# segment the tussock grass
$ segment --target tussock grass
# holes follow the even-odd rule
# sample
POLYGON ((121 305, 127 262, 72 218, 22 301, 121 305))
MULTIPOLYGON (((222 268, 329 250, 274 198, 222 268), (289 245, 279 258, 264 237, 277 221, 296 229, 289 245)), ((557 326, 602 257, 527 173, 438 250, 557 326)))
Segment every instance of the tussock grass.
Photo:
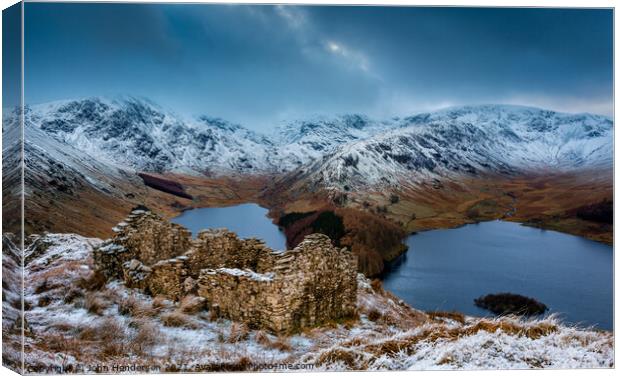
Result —
POLYGON ((62 334, 55 334, 44 337, 43 347, 48 349, 54 352, 61 353, 71 353, 78 350, 80 348, 78 340, 70 336, 62 334))
POLYGON ((122 315, 128 315, 134 317, 151 317, 155 316, 157 312, 152 307, 152 306, 132 296, 126 298, 122 298, 118 304, 118 312, 122 315))
POLYGON ((56 288, 60 286, 59 285, 51 283, 48 278, 46 278, 39 284, 38 284, 34 291, 36 295, 37 294, 41 294, 47 292, 56 288))
POLYGON ((80 331, 77 338, 84 341, 89 341, 112 342, 120 338, 124 337, 125 327, 119 323, 116 319, 110 317, 98 321, 96 324, 84 327, 80 331))
POLYGON ((378 279, 373 279, 370 284, 372 289, 375 293, 383 293, 384 289, 383 291, 382 281, 378 279))
POLYGON ((292 346, 291 346, 289 341, 288 338, 282 336, 278 336, 275 341, 272 341, 269 346, 271 348, 276 349, 280 351, 287 352, 292 350, 292 346))
POLYGON ((152 303, 152 307, 157 310, 169 307, 170 306, 170 302, 169 301, 165 296, 161 295, 158 295, 153 298, 152 303))
POLYGON ((146 321, 142 321, 138 326, 136 333, 132 339, 131 343, 129 344, 130 348, 134 353, 139 354, 144 354, 155 346, 159 344, 161 340, 161 333, 159 329, 153 324, 146 321))
POLYGON ((288 338, 284 336, 277 336, 274 340, 270 339, 266 332, 262 330, 258 330, 255 334, 254 340, 258 343, 264 347, 281 351, 288 352, 292 350, 292 347, 288 338))
POLYGON ((78 299, 84 298, 84 294, 83 290, 73 287, 69 287, 65 293, 63 298, 63 302, 67 304, 70 304, 74 302, 78 299))
POLYGON ((370 321, 376 322, 380 320, 383 316, 383 314, 378 310, 373 308, 368 312, 367 316, 370 321))
POLYGON ((210 311, 209 309, 208 320, 212 322, 217 321, 218 317, 218 315, 216 311, 212 309, 210 311))
POLYGON ((446 327, 445 325, 434 325, 426 327, 412 335, 389 339, 365 346, 365 350, 379 356, 386 354, 392 356, 401 352, 405 352, 409 355, 414 351, 417 344, 424 341, 429 342, 434 342, 440 340, 455 341, 461 338, 475 335, 482 331, 493 333, 500 331, 513 336, 522 337, 526 337, 532 339, 538 339, 558 331, 557 325, 552 322, 543 321, 533 322, 521 322, 517 320, 511 320, 505 318, 495 320, 481 319, 471 325, 461 326, 453 328, 446 327))
POLYGON ((266 332, 262 330, 258 330, 255 334, 255 341, 259 344, 263 346, 268 347, 271 343, 271 341, 266 332))
POLYGON ((465 324, 465 317, 462 313, 454 311, 450 312, 440 311, 429 311, 431 312, 426 312, 429 318, 433 320, 440 319, 446 319, 453 320, 461 324, 465 324))
POLYGON ((37 303, 38 306, 41 307, 45 307, 49 305, 52 301, 50 297, 48 296, 44 296, 40 297, 37 303))
POLYGON ((90 291, 95 291, 100 290, 106 285, 107 279, 101 272, 97 271, 92 271, 88 276, 80 278, 77 282, 77 286, 85 290, 90 291))
POLYGON ((103 315, 104 310, 108 307, 108 301, 98 294, 94 293, 89 293, 86 297, 84 301, 84 308, 89 312, 100 316, 103 315))
POLYGON ((227 338, 227 343, 236 343, 247 339, 249 335, 249 331, 248 327, 244 324, 236 323, 238 322, 233 322, 230 328, 229 334, 227 338))
POLYGON ((317 359, 316 365, 320 366, 328 364, 342 363, 351 369, 365 369, 358 366, 357 361, 359 357, 353 350, 337 347, 322 352, 317 359))
POLYGON ((180 301, 179 306, 180 311, 187 314, 196 314, 200 312, 206 308, 206 300, 202 297, 187 295, 180 301))
POLYGON ((165 326, 172 327, 180 327, 192 329, 196 329, 199 327, 190 316, 178 311, 171 312, 167 312, 160 315, 160 319, 165 326))

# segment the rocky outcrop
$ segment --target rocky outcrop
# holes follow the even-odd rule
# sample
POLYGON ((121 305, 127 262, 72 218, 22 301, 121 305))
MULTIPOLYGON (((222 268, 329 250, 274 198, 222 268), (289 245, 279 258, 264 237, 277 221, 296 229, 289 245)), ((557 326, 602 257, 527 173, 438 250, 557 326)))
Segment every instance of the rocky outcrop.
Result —
POLYGON ((179 301, 183 296, 196 293, 206 299, 208 307, 219 316, 246 323, 250 327, 267 329, 276 332, 291 332, 355 314, 357 287, 357 259, 347 248, 335 248, 327 236, 320 234, 310 234, 294 249, 283 252, 274 251, 257 239, 239 239, 237 235, 224 229, 201 231, 194 240, 189 231, 179 225, 171 224, 148 210, 134 210, 127 219, 114 228, 116 235, 94 250, 95 266, 108 278, 123 280, 128 287, 139 288, 152 295, 163 295, 179 301))

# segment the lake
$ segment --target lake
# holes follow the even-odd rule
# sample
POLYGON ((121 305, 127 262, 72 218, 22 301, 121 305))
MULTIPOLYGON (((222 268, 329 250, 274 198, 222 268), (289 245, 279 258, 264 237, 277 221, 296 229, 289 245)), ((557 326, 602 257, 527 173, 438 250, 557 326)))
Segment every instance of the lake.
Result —
POLYGON ((498 221, 491 221, 451 229, 427 231, 407 237, 409 251, 391 264, 383 282, 385 288, 401 298, 414 307, 423 310, 459 311, 469 315, 482 316, 493 314, 475 306, 473 300, 477 297, 491 293, 508 292, 520 294, 537 299, 549 307, 551 313, 558 313, 565 322, 596 326, 602 329, 613 330, 613 251, 611 246, 570 235, 523 226, 517 223, 498 221))
MULTIPOLYGON (((451 229, 427 231, 406 238, 410 250, 390 265, 383 281, 384 287, 414 307, 423 310, 456 310, 470 315, 483 316, 493 314, 475 306, 472 300, 488 293, 511 292, 535 298, 548 306, 551 313, 559 313, 566 322, 593 325, 603 329, 613 329, 613 247, 575 236, 523 226, 517 223, 501 221, 491 221, 451 229)), ((189 228, 194 236, 204 228, 226 228, 237 233, 241 238, 254 237, 264 240, 269 247, 278 250, 286 250, 286 237, 267 215, 268 210, 255 204, 242 204, 223 208, 200 208, 186 211, 171 221, 189 228)))
POLYGON ((212 208, 202 208, 187 210, 180 215, 172 219, 171 222, 179 224, 189 229, 194 237, 203 229, 225 228, 236 233, 241 238, 256 237, 264 241, 267 246, 275 250, 286 250, 286 240, 285 236, 279 229, 267 216, 268 210, 256 204, 251 203, 226 207, 212 208))

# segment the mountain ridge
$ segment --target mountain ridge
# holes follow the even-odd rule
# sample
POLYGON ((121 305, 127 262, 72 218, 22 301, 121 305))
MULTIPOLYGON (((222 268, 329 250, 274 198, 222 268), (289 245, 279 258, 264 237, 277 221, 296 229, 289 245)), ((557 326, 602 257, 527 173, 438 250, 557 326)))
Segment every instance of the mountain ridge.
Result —
POLYGON ((297 174, 327 188, 345 189, 388 186, 485 173, 496 173, 507 175, 544 168, 567 170, 610 165, 612 161, 613 141, 610 136, 613 131, 613 121, 603 115, 562 113, 532 107, 512 105, 491 105, 459 106, 387 120, 375 120, 359 113, 294 121, 278 128, 271 134, 262 134, 219 118, 202 115, 192 118, 180 116, 159 106, 148 99, 129 97, 111 99, 93 97, 79 100, 58 101, 26 107, 25 118, 27 125, 98 160, 124 169, 161 173, 170 172, 210 176, 259 174, 297 174))

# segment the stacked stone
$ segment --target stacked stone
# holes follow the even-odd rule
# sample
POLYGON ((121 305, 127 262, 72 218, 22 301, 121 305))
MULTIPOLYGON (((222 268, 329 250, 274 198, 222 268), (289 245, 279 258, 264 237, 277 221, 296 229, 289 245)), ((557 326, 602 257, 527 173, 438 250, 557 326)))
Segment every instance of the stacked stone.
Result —
POLYGON ((270 275, 239 270, 232 272, 228 269, 204 270, 198 280, 200 296, 205 297, 209 305, 221 315, 236 321, 242 321, 251 326, 264 328, 277 332, 293 332, 305 327, 315 326, 334 319, 351 316, 355 313, 357 286, 356 259, 348 250, 333 247, 329 238, 320 234, 314 234, 309 236, 293 250, 279 254, 271 253, 273 269, 270 275))
POLYGON ((193 243, 194 247, 191 251, 187 253, 189 266, 191 270, 191 274, 197 277, 202 269, 207 268, 232 268, 256 270, 259 260, 267 259, 273 251, 265 246, 263 242, 254 238, 240 240, 236 234, 225 229, 218 229, 216 230, 204 230, 199 233, 196 240, 193 243))
POLYGON ((115 243, 132 250, 133 257, 147 265, 151 265, 161 260, 179 256, 188 251, 191 245, 191 235, 190 231, 180 225, 168 222, 150 211, 134 210, 126 220, 115 227, 116 235, 113 239, 115 243))
POLYGON ((209 307, 219 315, 246 323, 252 327, 269 329, 275 332, 290 332, 336 319, 353 315, 355 311, 357 288, 357 261, 354 255, 345 249, 335 248, 327 236, 319 234, 308 235, 295 249, 283 252, 273 251, 257 239, 239 239, 236 234, 223 229, 202 231, 194 241, 185 228, 165 221, 151 212, 137 210, 115 228, 116 235, 95 251, 95 265, 107 276, 124 280, 127 286, 141 289, 153 295, 164 295, 171 299, 178 300, 188 293, 196 293, 205 298, 209 307))
POLYGON ((211 269, 204 269, 198 281, 198 295, 205 298, 210 309, 218 315, 242 322, 253 328, 271 328, 270 306, 264 302, 265 296, 272 294, 273 274, 264 274, 236 269, 220 268, 215 270, 211 269))
POLYGON ((187 260, 187 256, 181 256, 174 258, 160 261, 152 266, 152 272, 148 279, 148 290, 151 295, 163 295, 174 300, 180 300, 185 294, 184 282, 189 277, 188 273, 187 260))
POLYGON ((135 259, 131 259, 133 260, 128 261, 123 264, 123 279, 127 287, 133 288, 148 289, 148 282, 152 272, 152 268, 145 265, 141 262, 135 259))
POLYGON ((124 276, 123 271, 123 264, 131 258, 131 255, 127 248, 124 247, 115 243, 110 239, 102 243, 98 248, 94 249, 93 256, 95 266, 107 279, 123 279, 124 276))

